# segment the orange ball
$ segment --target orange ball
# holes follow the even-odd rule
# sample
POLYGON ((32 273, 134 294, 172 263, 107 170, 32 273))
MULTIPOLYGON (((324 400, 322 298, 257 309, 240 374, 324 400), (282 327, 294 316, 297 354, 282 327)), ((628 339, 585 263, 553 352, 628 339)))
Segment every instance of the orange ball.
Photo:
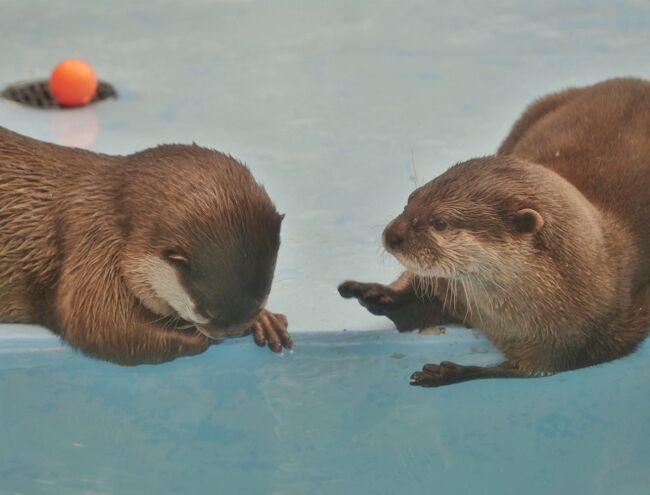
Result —
POLYGON ((63 106, 79 106, 88 103, 95 95, 97 88, 97 78, 93 69, 89 64, 82 60, 78 59, 67 59, 62 61, 56 66, 52 72, 48 83, 50 92, 56 101, 63 106))

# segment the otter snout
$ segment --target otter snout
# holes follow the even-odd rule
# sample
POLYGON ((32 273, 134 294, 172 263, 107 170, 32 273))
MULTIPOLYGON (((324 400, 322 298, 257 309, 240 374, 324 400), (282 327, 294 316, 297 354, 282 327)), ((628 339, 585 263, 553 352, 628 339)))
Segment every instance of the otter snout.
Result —
POLYGON ((212 324, 202 325, 196 325, 196 328, 207 337, 213 340, 222 341, 228 338, 244 337, 251 333, 254 320, 252 320, 239 325, 223 328, 212 324))
POLYGON ((253 308, 243 308, 231 307, 220 311, 203 309, 202 313, 208 315, 210 318, 207 324, 202 324, 196 326, 204 335, 215 340, 222 340, 226 338, 239 337, 245 336, 251 333, 252 326, 261 311, 264 308, 258 304, 253 308))
POLYGON ((383 232, 382 237, 384 246, 388 251, 393 252, 399 249, 403 245, 409 230, 409 224, 401 215, 389 223, 383 232))
POLYGON ((228 335, 225 330, 215 328, 210 325, 202 325, 196 324, 196 329, 201 333, 210 339, 219 342, 223 341, 228 335))

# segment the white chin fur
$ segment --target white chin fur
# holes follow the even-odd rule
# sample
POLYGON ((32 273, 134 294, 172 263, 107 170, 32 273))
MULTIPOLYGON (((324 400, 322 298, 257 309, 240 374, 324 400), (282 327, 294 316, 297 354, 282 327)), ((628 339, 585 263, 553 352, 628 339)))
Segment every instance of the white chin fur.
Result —
POLYGON ((164 260, 156 257, 148 257, 143 263, 148 283, 155 293, 158 298, 165 302, 179 314, 182 319, 199 324, 207 324, 210 320, 197 313, 195 303, 180 282, 177 270, 164 260))
POLYGON ((418 276, 423 277, 445 277, 445 274, 440 270, 433 268, 425 268, 421 267, 417 264, 401 255, 397 253, 391 253, 405 268, 408 271, 418 276))
POLYGON ((415 263, 398 255, 394 255, 407 271, 419 277, 426 278, 435 278, 458 279, 464 278, 463 273, 450 273, 436 267, 422 267, 415 263))

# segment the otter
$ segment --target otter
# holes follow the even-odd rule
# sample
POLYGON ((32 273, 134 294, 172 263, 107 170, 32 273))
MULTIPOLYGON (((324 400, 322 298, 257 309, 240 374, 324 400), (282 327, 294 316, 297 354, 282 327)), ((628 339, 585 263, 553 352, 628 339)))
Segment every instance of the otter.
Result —
POLYGON ((126 156, 114 156, 42 142, 0 127, 0 322, 43 324, 73 347, 93 357, 125 365, 159 363, 202 352, 227 337, 253 333, 255 342, 277 352, 292 346, 285 316, 265 310, 278 254, 282 218, 261 185, 256 182, 248 168, 229 155, 195 145, 163 145, 126 156))
POLYGON ((391 318, 400 331, 448 323, 462 323, 481 329, 506 358, 494 366, 466 366, 448 361, 427 365, 411 375, 411 385, 433 387, 482 378, 543 376, 609 361, 630 354, 646 336, 650 323, 650 81, 622 78, 554 93, 530 104, 494 155, 474 159, 455 165, 411 194, 403 212, 388 224, 383 233, 383 246, 407 269, 392 285, 346 281, 338 287, 344 298, 355 298, 373 313, 391 318))

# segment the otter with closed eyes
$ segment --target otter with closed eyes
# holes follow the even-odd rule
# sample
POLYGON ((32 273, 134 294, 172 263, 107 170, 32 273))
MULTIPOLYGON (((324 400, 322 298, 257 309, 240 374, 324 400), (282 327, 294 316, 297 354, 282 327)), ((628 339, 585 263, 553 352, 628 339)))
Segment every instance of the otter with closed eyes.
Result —
POLYGON ((383 245, 407 270, 391 285, 346 281, 338 287, 342 297, 355 298, 373 313, 390 317, 401 331, 447 323, 464 323, 481 329, 505 356, 504 362, 493 366, 466 366, 450 362, 428 364, 411 376, 411 384, 432 387, 481 378, 540 376, 601 363, 627 355, 645 338, 650 326, 650 82, 637 79, 614 79, 587 87, 570 89, 538 99, 521 116, 495 155, 474 159, 454 166, 412 193, 403 212, 388 224, 383 234, 383 245))
POLYGON ((265 310, 279 248, 282 217, 246 167, 228 155, 194 145, 164 145, 126 156, 112 156, 40 142, 0 127, 0 322, 40 323, 60 335, 62 339, 88 355, 121 364, 158 363, 201 352, 224 338, 252 333, 256 342, 278 352, 292 346, 285 316, 265 310))

